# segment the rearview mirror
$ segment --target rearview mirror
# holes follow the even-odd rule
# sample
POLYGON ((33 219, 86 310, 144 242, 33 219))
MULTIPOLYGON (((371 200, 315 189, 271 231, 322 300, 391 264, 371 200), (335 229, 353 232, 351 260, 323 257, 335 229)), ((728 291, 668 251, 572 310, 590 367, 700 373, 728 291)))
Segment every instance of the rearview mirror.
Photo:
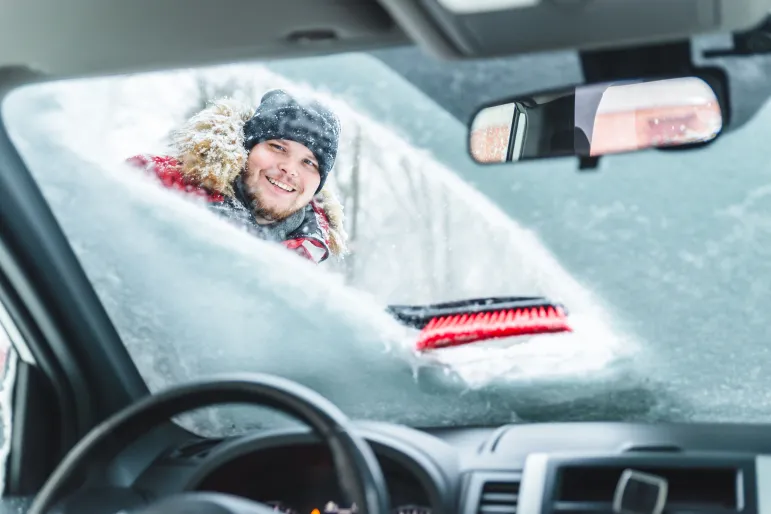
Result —
POLYGON ((659 80, 642 80, 586 85, 520 97, 505 103, 482 108, 473 118, 469 138, 469 148, 472 158, 479 163, 497 163, 565 156, 589 157, 654 148, 683 146, 709 142, 716 138, 722 130, 723 120, 720 104, 713 90, 703 79, 693 77, 659 80))

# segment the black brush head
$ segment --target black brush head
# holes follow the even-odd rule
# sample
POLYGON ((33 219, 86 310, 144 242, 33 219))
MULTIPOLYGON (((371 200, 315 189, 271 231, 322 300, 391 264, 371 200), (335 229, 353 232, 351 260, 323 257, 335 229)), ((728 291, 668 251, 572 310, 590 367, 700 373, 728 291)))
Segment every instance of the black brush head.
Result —
POLYGON ((388 306, 386 310, 403 324, 418 329, 423 329, 432 319, 456 315, 487 313, 492 313, 502 311, 539 307, 560 309, 567 315, 567 309, 561 304, 553 302, 544 297, 492 297, 490 298, 481 298, 435 304, 421 306, 417 305, 396 305, 388 306))

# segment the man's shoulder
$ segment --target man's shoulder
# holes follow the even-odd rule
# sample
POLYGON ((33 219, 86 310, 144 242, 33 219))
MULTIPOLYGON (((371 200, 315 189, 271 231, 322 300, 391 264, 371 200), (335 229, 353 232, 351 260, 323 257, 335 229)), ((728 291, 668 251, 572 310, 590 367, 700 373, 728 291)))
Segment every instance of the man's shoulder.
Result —
POLYGON ((126 162, 137 167, 143 168, 154 171, 157 173, 171 173, 175 171, 180 174, 181 162, 172 156, 164 155, 138 154, 126 159, 126 162))
POLYGON ((329 233, 330 225, 330 221, 328 215, 321 204, 314 199, 310 203, 311 210, 317 224, 318 224, 319 230, 324 236, 325 239, 327 239, 329 233))
POLYGON ((218 193, 212 192, 204 188, 199 184, 184 175, 182 171, 182 164, 177 158, 166 155, 160 155, 140 154, 128 158, 126 162, 136 167, 141 168, 154 175, 164 187, 180 191, 198 197, 202 197, 206 199, 210 202, 220 202, 224 200, 224 196, 218 193))
POLYGON ((328 258, 330 254, 329 243, 329 222, 326 213, 313 201, 304 208, 305 215, 303 221, 299 227, 287 236, 284 245, 288 248, 296 251, 302 255, 317 263, 322 262, 328 258))
POLYGON ((139 166, 145 166, 156 165, 171 164, 178 165, 180 161, 168 155, 144 154, 137 154, 125 159, 128 163, 139 166))

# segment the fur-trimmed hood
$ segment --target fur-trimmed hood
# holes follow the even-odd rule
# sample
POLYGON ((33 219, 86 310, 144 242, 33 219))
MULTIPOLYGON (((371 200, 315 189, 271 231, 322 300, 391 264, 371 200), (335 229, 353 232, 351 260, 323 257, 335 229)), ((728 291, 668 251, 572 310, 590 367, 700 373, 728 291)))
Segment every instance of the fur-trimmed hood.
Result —
MULTIPOLYGON (((222 99, 214 102, 191 118, 171 135, 171 144, 178 161, 182 163, 180 171, 183 176, 208 189, 228 197, 234 197, 233 182, 245 167, 248 155, 244 147, 244 138, 243 127, 253 114, 252 109, 231 99, 222 99)), ((347 236, 344 226, 343 206, 329 186, 325 185, 314 197, 312 203, 324 213, 328 221, 328 241, 330 252, 337 257, 347 253, 347 236)))

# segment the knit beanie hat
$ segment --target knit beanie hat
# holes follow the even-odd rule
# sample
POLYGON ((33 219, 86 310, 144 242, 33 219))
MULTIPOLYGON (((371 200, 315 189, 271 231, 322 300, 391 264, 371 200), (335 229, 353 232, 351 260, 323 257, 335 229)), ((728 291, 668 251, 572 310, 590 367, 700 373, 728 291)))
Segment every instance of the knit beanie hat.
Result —
POLYGON ((301 102, 282 90, 276 89, 268 92, 262 97, 261 102, 252 118, 244 125, 244 146, 248 153, 256 144, 273 139, 287 139, 303 144, 314 154, 318 161, 321 180, 316 193, 321 190, 335 162, 340 134, 340 122, 335 114, 317 101, 301 102))

